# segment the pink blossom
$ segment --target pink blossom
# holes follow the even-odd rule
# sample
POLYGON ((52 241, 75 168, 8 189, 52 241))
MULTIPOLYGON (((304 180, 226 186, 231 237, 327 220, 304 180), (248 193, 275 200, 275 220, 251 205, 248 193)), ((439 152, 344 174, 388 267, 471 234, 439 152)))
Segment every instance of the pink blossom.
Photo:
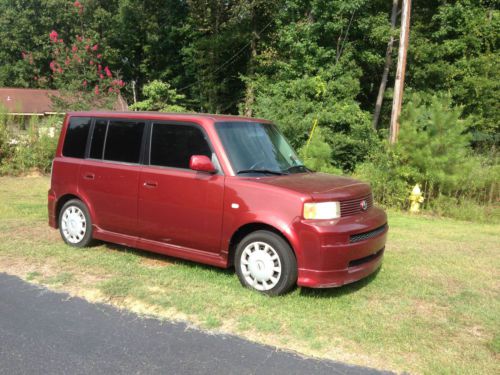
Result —
POLYGON ((56 62, 55 61, 51 61, 49 65, 50 69, 53 71, 55 71, 56 62))
POLYGON ((64 42, 64 40, 63 39, 59 39, 58 42, 63 44, 64 42))
POLYGON ((80 2, 78 0, 76 1, 75 1, 73 5, 77 8, 80 8, 82 6, 80 2))
POLYGON ((114 86, 118 86, 122 87, 126 84, 121 80, 113 80, 111 84, 114 86))
POLYGON ((111 86, 108 90, 109 93, 112 93, 113 92, 113 88, 111 86))
POLYGON ((78 47, 75 45, 73 45, 72 48, 72 52, 74 52, 74 53, 78 51, 78 47))
POLYGON ((86 44, 85 49, 87 52, 90 48, 90 46, 88 45, 87 46, 86 44))
POLYGON ((100 79, 104 79, 104 75, 102 74, 99 75, 100 79))
POLYGON ((94 61, 91 60, 89 63, 92 67, 94 65, 94 61))
POLYGON ((95 95, 99 95, 99 88, 97 84, 94 89, 94 93, 95 95))
POLYGON ((98 49, 98 44, 95 44, 92 48, 93 51, 97 51, 98 49))
POLYGON ((56 41, 57 43, 58 33, 54 30, 53 29, 49 35, 51 41, 55 43, 56 41))
POLYGON ((64 70, 60 67, 58 67, 58 73, 62 73, 63 71, 64 70))
POLYGON ((112 74, 109 68, 107 66, 104 68, 105 74, 106 72, 107 77, 112 77, 112 74))
POLYGON ((102 66, 100 63, 98 66, 98 72, 100 73, 102 70, 102 66))
POLYGON ((99 59, 103 58, 102 57, 102 54, 98 54, 97 57, 99 59))
POLYGON ((22 54, 22 59, 26 59, 27 55, 26 52, 23 51, 22 54))
POLYGON ((65 61, 65 65, 68 66, 70 64, 70 60, 68 56, 65 61))
POLYGON ((82 84, 86 89, 87 85, 87 81, 85 79, 82 83, 82 84))

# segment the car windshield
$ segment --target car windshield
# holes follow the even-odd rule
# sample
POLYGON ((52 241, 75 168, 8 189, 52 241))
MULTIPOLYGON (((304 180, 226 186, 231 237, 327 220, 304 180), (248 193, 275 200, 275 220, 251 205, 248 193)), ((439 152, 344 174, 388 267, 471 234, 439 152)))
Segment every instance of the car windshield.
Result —
POLYGON ((295 173, 299 173, 308 171, 284 137, 273 124, 240 121, 236 122, 221 122, 216 124, 216 129, 236 174, 266 174, 275 175, 295 173))

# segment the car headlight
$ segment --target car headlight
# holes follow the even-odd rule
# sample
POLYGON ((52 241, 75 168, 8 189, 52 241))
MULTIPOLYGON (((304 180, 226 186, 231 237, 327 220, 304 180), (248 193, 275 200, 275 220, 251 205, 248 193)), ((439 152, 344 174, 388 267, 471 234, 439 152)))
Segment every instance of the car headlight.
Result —
POLYGON ((304 219, 324 219, 326 220, 338 218, 340 217, 340 202, 320 202, 318 203, 304 203, 303 215, 304 219))

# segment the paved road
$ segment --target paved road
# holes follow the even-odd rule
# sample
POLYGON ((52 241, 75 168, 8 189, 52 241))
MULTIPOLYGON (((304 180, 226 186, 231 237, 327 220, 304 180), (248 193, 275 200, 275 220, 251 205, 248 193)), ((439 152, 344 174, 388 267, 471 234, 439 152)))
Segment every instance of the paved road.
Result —
POLYGON ((79 298, 71 298, 67 294, 57 293, 25 282, 16 277, 0 273, 0 374, 218 374, 381 374, 377 371, 333 362, 302 358, 294 354, 276 350, 271 347, 260 345, 229 335, 214 335, 188 328, 184 324, 172 323, 149 318, 143 318, 131 313, 126 313, 105 305, 89 303, 79 298))

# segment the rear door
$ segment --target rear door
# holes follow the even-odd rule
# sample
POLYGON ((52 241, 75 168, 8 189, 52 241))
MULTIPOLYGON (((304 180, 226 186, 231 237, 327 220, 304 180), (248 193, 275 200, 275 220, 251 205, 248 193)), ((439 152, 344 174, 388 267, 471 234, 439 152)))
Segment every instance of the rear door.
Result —
POLYGON ((146 163, 140 175, 139 194, 139 226, 143 238, 167 244, 216 253, 220 252, 220 243, 224 188, 224 177, 222 172, 211 174, 189 170, 189 160, 192 155, 204 155, 209 156, 220 171, 216 156, 203 129, 198 125, 187 123, 166 123, 158 122, 151 125, 151 136, 149 143, 150 155, 145 159, 146 163))
POLYGON ((143 135, 146 127, 145 122, 119 119, 96 119, 93 126, 92 136, 88 152, 88 158, 81 164, 80 171, 79 189, 83 191, 93 208, 95 224, 102 229, 113 232, 134 236, 138 236, 137 221, 137 209, 138 187, 143 139, 143 135))

